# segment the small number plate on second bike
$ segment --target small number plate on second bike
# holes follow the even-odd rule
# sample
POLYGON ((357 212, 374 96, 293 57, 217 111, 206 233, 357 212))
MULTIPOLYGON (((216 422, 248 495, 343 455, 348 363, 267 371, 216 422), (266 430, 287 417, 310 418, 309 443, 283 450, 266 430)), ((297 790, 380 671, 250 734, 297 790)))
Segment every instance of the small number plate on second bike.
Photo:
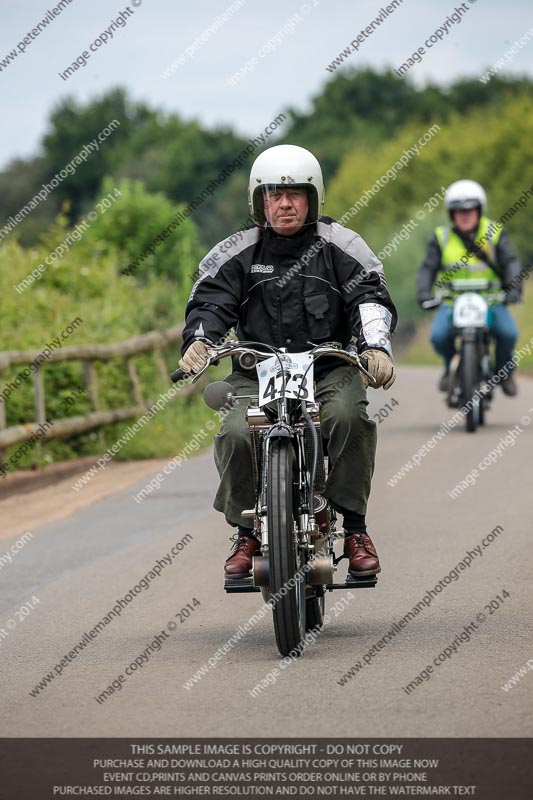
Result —
POLYGON ((306 351, 301 353, 283 353, 278 356, 283 362, 283 374, 278 357, 274 356, 257 364, 256 368, 259 382, 259 405, 263 406, 272 401, 282 397, 283 388, 286 397, 314 402, 313 367, 314 369, 312 355, 306 351))

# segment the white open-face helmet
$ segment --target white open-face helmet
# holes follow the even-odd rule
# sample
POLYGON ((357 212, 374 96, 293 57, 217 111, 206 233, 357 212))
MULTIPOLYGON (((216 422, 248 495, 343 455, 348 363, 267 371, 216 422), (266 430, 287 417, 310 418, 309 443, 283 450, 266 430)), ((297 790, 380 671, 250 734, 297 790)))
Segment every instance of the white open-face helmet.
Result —
POLYGON ((446 191, 444 197, 444 202, 447 209, 451 214, 457 210, 467 210, 479 208, 482 215, 485 211, 487 203, 486 194, 482 186, 477 182, 470 180, 460 180, 451 184, 446 191))
POLYGON ((263 191, 265 187, 278 187, 306 188, 308 196, 309 209, 306 224, 314 223, 318 220, 324 200, 324 187, 321 167, 315 156, 309 151, 301 147, 287 144, 273 146, 259 155, 252 165, 249 182, 248 199, 251 214, 254 220, 262 226, 266 223, 263 200, 263 191))

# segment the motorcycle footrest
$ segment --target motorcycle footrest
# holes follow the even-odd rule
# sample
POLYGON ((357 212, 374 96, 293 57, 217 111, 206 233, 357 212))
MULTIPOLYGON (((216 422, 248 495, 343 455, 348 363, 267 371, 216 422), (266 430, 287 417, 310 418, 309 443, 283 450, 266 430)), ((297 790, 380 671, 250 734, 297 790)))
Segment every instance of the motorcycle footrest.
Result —
POLYGON ((345 583, 335 583, 324 586, 326 590, 340 589, 355 588, 372 588, 376 586, 378 579, 377 575, 362 576, 354 577, 348 574, 345 583))
POLYGON ((260 591, 260 587, 254 585, 252 576, 242 576, 244 577, 233 578, 225 577, 224 582, 224 588, 226 592, 231 593, 256 592, 260 591))

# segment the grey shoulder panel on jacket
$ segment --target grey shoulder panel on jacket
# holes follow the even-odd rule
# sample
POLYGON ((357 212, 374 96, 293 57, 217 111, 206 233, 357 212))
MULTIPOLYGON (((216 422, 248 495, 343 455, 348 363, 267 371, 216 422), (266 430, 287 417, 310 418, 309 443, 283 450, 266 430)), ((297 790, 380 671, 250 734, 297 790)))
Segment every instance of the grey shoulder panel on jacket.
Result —
POLYGON ((237 231, 215 245, 201 261, 199 267, 200 276, 203 276, 204 272, 208 271, 210 275, 216 275, 221 266, 250 246, 255 244, 259 239, 260 232, 257 226, 256 228, 237 231))
POLYGON ((338 247, 341 250, 356 260, 367 270, 383 273, 383 265, 359 234, 335 221, 329 222, 324 222, 319 220, 317 224, 317 234, 322 238, 338 247))
POLYGON ((201 261, 198 269, 199 277, 194 284, 191 291, 190 299, 192 299, 197 287, 206 276, 215 277, 222 266, 238 255, 249 247, 255 245, 259 239, 260 234, 259 229, 256 227, 241 231, 237 231, 215 245, 206 255, 201 261))

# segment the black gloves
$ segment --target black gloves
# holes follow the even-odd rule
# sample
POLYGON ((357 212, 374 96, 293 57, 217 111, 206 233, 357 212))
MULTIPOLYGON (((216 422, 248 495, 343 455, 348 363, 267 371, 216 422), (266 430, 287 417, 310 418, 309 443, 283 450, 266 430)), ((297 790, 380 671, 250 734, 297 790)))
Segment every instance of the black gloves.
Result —
POLYGON ((513 304, 517 304, 521 302, 522 297, 521 296, 521 292, 520 288, 516 287, 515 288, 511 288, 505 291, 505 297, 503 301, 505 305, 513 304))

